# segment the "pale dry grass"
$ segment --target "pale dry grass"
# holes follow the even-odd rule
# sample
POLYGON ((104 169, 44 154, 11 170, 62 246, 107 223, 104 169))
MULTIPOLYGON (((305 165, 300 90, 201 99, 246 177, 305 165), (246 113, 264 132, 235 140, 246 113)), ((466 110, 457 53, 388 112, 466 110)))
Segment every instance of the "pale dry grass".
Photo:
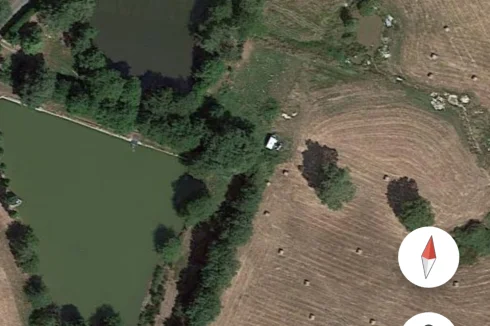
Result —
POLYGON ((440 87, 448 88, 463 91, 474 90, 486 107, 490 106, 490 69, 490 42, 489 37, 490 27, 486 24, 490 13, 490 2, 482 0, 462 1, 451 0, 447 1, 438 0, 416 1, 390 0, 389 3, 397 7, 402 16, 403 22, 401 31, 404 36, 401 51, 401 73, 413 78, 417 81, 440 87), (429 60, 429 56, 432 51, 439 55, 438 60, 429 60), (430 81, 427 77, 427 72, 431 72, 435 75, 430 81), (475 82, 470 78, 473 74, 477 75, 479 80, 475 82), (445 24, 450 28, 449 32, 444 31, 445 24))
POLYGON ((398 246, 407 233, 391 211, 385 195, 387 185, 382 175, 408 176, 416 179, 422 195, 431 201, 436 215, 436 226, 449 230, 470 218, 481 218, 490 208, 487 198, 490 194, 488 174, 476 166, 474 158, 462 144, 454 128, 431 114, 402 103, 403 96, 395 91, 387 91, 370 83, 359 83, 305 94, 297 90, 288 98, 288 102, 296 102, 301 108, 300 119, 293 128, 290 121, 281 121, 282 129, 296 129, 293 159, 278 167, 265 194, 259 212, 270 210, 270 216, 266 217, 259 213, 255 220, 254 235, 249 244, 240 249, 241 269, 222 298, 223 308, 220 316, 213 326, 368 325, 370 317, 376 319, 378 325, 401 325, 413 315, 425 311, 434 311, 445 315, 456 325, 466 326, 490 324, 490 313, 484 303, 490 301, 490 258, 472 267, 460 267, 454 278, 460 281, 460 288, 455 288, 449 283, 439 288, 427 290, 414 286, 403 277, 397 263, 398 246), (302 152, 308 138, 339 150, 340 165, 348 166, 358 189, 354 200, 341 211, 332 212, 322 205, 296 167, 302 163, 302 152), (338 107, 343 108, 335 114, 324 113, 338 107), (289 177, 282 176, 281 169, 290 170, 289 177), (310 313, 316 314, 315 322, 307 319, 310 313), (309 288, 303 285, 303 279, 311 280, 309 288), (357 246, 363 249, 362 256, 355 253, 357 246), (284 257, 277 254, 278 248, 284 248, 284 257))
POLYGON ((24 277, 17 267, 8 246, 8 241, 6 238, 5 231, 10 221, 10 219, 4 209, 0 207, 0 326, 23 326, 25 317, 24 315, 28 308, 28 304, 26 303, 22 293, 22 288, 24 281, 24 277))

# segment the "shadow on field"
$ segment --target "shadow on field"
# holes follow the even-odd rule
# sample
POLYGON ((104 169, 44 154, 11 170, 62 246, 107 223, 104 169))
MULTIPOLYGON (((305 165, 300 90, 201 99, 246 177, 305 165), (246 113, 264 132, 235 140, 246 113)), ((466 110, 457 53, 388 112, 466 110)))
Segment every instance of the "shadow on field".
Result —
POLYGON ((413 201, 420 198, 417 185, 415 180, 405 176, 405 177, 390 181, 387 188, 387 194, 388 203, 391 208, 396 216, 400 215, 402 209, 402 205, 406 202, 413 201))
POLYGON ((333 163, 337 163, 338 159, 338 154, 336 150, 325 145, 321 146, 318 142, 314 142, 311 140, 307 140, 306 143, 307 149, 302 152, 303 160, 303 165, 299 167, 301 171, 304 178, 308 181, 308 185, 313 188, 316 188, 320 186, 322 170, 325 164, 333 163))

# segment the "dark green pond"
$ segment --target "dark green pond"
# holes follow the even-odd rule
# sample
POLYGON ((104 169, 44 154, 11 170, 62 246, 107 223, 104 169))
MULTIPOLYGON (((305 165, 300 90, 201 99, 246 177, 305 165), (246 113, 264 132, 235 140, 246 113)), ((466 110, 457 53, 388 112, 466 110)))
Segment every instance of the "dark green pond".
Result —
POLYGON ((120 312, 127 326, 135 325, 156 258, 153 248, 152 233, 159 223, 180 230, 181 222, 173 210, 171 200, 173 194, 171 184, 184 170, 175 158, 144 148, 138 148, 133 153, 128 143, 75 124, 0 100, 0 126, 5 138, 5 160, 12 189, 23 198, 24 202, 19 210, 22 219, 31 225, 40 240, 40 270, 55 301, 61 304, 72 303, 79 307, 83 315, 88 317, 98 305, 109 303, 120 312))
POLYGON ((193 42, 188 30, 188 25, 194 0, 97 0, 97 4, 93 22, 99 33, 96 40, 97 44, 113 62, 126 61, 131 68, 130 73, 138 76, 148 70, 159 72, 168 77, 185 77, 189 75, 192 62, 192 52, 193 42))

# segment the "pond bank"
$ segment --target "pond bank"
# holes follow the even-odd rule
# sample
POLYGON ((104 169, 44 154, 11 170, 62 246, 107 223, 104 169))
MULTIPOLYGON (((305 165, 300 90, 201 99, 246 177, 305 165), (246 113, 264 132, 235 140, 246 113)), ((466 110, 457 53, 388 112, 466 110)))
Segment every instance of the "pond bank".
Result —
MULTIPOLYGON (((56 112, 39 107, 34 110, 44 113, 66 120, 105 134, 114 137, 127 141, 131 143, 135 139, 130 136, 126 136, 114 133, 99 126, 98 125, 69 116, 69 115, 56 112)), ((147 143, 143 141, 137 140, 139 146, 145 147, 150 149, 155 150, 174 157, 181 158, 178 154, 171 152, 147 143)), ((23 105, 20 100, 9 96, 1 95, 0 100, 6 100, 14 103, 19 105, 23 105)))

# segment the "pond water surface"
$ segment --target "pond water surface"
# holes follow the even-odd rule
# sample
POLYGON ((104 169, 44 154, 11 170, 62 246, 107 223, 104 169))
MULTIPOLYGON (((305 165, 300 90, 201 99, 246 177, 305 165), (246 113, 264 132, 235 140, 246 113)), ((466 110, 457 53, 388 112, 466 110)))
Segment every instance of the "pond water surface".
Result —
POLYGON ((178 178, 184 169, 175 158, 144 148, 138 148, 133 153, 128 143, 61 119, 33 111, 5 101, 0 101, 0 129, 4 135, 5 160, 12 189, 25 201, 19 210, 22 219, 31 225, 40 241, 40 272, 43 276, 55 301, 61 304, 75 304, 86 318, 101 304, 108 303, 120 312, 127 326, 135 325, 156 258, 153 248, 153 231, 161 223, 177 230, 181 228, 181 222, 174 212, 171 201, 172 195, 171 183, 178 178))
POLYGON ((109 58, 115 62, 126 61, 131 68, 130 73, 134 75, 140 75, 149 70, 160 73, 168 77, 188 77, 192 63, 192 55, 193 41, 188 30, 189 21, 194 2, 193 0, 98 0, 93 20, 93 24, 99 31, 96 41, 97 45, 104 51, 109 58))

